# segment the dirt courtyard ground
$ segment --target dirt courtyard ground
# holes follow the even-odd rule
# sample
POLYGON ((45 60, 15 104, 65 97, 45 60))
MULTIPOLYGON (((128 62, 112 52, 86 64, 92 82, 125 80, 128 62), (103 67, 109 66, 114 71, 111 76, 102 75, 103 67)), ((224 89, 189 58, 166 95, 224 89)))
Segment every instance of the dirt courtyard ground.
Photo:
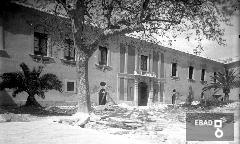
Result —
MULTIPOLYGON (((213 142, 200 142, 196 141, 186 142, 186 124, 184 121, 184 112, 182 108, 176 108, 178 109, 171 108, 155 107, 149 108, 143 107, 138 109, 130 107, 119 108, 117 112, 112 112, 112 110, 100 107, 96 107, 95 112, 91 114, 91 121, 87 124, 85 128, 57 122, 60 119, 70 117, 68 116, 57 116, 35 117, 30 121, 22 122, 0 122, 0 144, 75 144, 79 143, 84 144, 123 144, 159 144, 163 143, 172 144, 210 144, 239 144, 239 119, 237 118, 234 123, 234 141, 221 142, 217 141, 213 142), (140 118, 145 120, 138 121, 140 118)), ((239 117, 238 113, 239 111, 239 102, 236 104, 230 104, 230 106, 218 107, 207 112, 234 112, 236 117, 239 117)))
POLYGON ((56 123, 54 123, 50 120, 40 120, 42 121, 23 122, 1 123, 0 126, 1 130, 0 131, 1 138, 0 136, 0 143, 3 144, 59 144, 74 144, 78 143, 85 144, 103 144, 122 143, 127 144, 142 143, 139 141, 133 140, 125 137, 123 136, 118 136, 99 132, 95 130, 87 129, 85 129, 78 127, 56 123))

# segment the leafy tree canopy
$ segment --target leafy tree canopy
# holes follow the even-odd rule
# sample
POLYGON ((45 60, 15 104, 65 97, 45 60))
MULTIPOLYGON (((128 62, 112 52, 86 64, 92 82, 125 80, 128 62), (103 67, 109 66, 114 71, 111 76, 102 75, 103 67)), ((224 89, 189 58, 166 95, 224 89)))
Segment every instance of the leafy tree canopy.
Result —
MULTIPOLYGON (((156 38, 156 36, 165 37, 169 39, 169 43, 178 36, 183 34, 188 40, 192 38, 200 42, 204 39, 216 41, 221 45, 224 45, 225 40, 221 37, 224 35, 224 28, 220 26, 223 22, 230 25, 230 19, 232 15, 239 14, 239 0, 51 0, 43 1, 21 0, 14 0, 16 1, 30 5, 37 8, 44 9, 50 12, 67 16, 75 21, 74 32, 80 31, 81 35, 80 37, 83 41, 89 38, 84 33, 84 24, 91 25, 101 29, 101 32, 96 36, 95 40, 90 44, 86 44, 90 50, 93 46, 101 40, 105 39, 113 35, 124 34, 128 34, 130 33, 136 37, 154 42, 159 42, 156 38), (132 32, 138 32, 137 34, 132 32)), ((202 50, 202 47, 198 48, 202 50)))

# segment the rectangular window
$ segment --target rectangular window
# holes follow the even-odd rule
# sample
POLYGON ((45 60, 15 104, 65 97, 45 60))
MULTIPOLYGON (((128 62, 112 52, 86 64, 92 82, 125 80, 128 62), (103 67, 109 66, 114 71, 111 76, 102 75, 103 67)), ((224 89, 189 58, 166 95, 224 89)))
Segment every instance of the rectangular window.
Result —
POLYGON ((48 56, 47 55, 47 41, 48 39, 47 34, 37 33, 39 32, 34 32, 34 55, 48 56))
POLYGON ((214 72, 214 83, 216 83, 216 78, 215 78, 217 74, 217 72, 214 72))
POLYGON ((134 74, 135 64, 135 47, 131 46, 129 46, 128 49, 128 56, 127 69, 127 73, 130 74, 134 74))
POLYGON ((201 74, 201 81, 205 81, 205 69, 202 69, 201 74))
POLYGON ((69 39, 65 39, 65 44, 64 55, 64 59, 69 60, 75 60, 75 51, 74 47, 73 40, 69 39))
POLYGON ((66 80, 65 83, 65 91, 67 92, 71 92, 75 93, 76 91, 76 81, 72 80, 66 80))
POLYGON ((147 71, 147 64, 148 56, 141 55, 141 70, 146 71, 147 71))
POLYGON ((125 61, 125 48, 123 44, 121 44, 120 47, 120 73, 124 73, 125 61))
POLYGON ((99 50, 100 54, 99 52, 100 56, 99 54, 100 57, 99 62, 99 65, 107 65, 107 57, 108 49, 105 47, 101 47, 100 45, 99 50))
POLYGON ((67 82, 67 91, 74 91, 74 82, 67 82))
POLYGON ((189 66, 189 79, 193 79, 194 66, 193 68, 193 66, 189 66))
POLYGON ((177 63, 172 63, 172 76, 176 77, 177 75, 177 63))

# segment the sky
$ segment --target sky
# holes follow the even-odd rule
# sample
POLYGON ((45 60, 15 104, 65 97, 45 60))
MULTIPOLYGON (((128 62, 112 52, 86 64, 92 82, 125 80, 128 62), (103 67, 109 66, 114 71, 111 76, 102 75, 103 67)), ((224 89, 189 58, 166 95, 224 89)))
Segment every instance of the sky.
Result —
MULTIPOLYGON (((232 26, 223 25, 225 28, 225 32, 224 39, 226 39, 226 46, 221 46, 216 43, 216 42, 204 40, 202 44, 203 46, 204 51, 200 54, 200 56, 210 58, 216 60, 225 60, 229 58, 238 59, 239 61, 240 57, 239 58, 240 50, 240 45, 239 40, 240 42, 239 34, 240 36, 240 30, 239 26, 240 24, 239 19, 240 21, 239 17, 235 16, 231 19, 232 26)), ((179 37, 173 44, 172 48, 182 51, 190 53, 193 53, 193 49, 196 47, 196 43, 190 41, 189 43, 185 38, 181 38, 179 37)))

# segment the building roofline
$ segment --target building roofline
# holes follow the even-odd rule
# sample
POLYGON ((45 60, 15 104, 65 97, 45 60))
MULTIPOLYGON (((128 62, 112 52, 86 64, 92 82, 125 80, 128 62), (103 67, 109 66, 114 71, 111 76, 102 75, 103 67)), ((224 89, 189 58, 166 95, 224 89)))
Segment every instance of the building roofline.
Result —
POLYGON ((203 59, 217 63, 221 64, 225 64, 223 62, 219 62, 219 61, 213 59, 200 56, 189 53, 175 49, 168 47, 160 45, 156 43, 153 43, 148 41, 135 38, 130 36, 125 36, 136 40, 138 40, 143 41, 151 45, 156 45, 154 46, 160 47, 167 51, 173 51, 178 53, 182 53, 182 54, 191 56, 203 59))
POLYGON ((223 65, 227 68, 230 68, 232 66, 239 66, 240 68, 240 60, 236 61, 225 64, 223 65))
MULTIPOLYGON (((123 35, 126 37, 132 38, 138 40, 143 41, 152 45, 156 45, 157 47, 161 47, 165 49, 166 50, 171 50, 179 53, 183 53, 183 54, 199 58, 207 60, 218 63, 223 64, 227 64, 223 61, 221 62, 218 60, 213 59, 201 56, 196 55, 182 51, 172 48, 160 45, 156 43, 154 43, 144 40, 139 39, 129 36, 123 35)), ((15 1, 13 3, 24 7, 31 8, 38 11, 50 14, 56 16, 59 16, 63 18, 69 19, 69 17, 68 16, 63 14, 63 13, 61 14, 59 13, 56 15, 53 11, 44 9, 37 8, 30 5, 24 4, 26 3, 22 3, 15 1)), ((91 27, 95 27, 95 28, 97 27, 93 26, 91 27)), ((98 27, 97 29, 99 29, 98 27)))

